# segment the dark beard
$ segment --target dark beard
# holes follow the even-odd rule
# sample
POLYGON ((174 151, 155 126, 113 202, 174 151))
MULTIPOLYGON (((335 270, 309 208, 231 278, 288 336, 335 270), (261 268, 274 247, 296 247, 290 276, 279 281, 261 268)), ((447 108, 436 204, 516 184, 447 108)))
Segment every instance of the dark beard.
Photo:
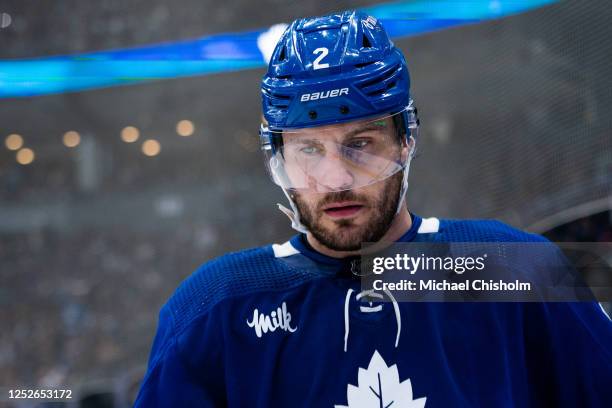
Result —
POLYGON ((379 241, 387 232, 393 221, 397 211, 400 189, 403 178, 403 172, 399 172, 383 182, 386 184, 379 200, 371 201, 350 190, 329 193, 317 204, 319 208, 330 203, 340 201, 359 201, 374 209, 374 213, 367 223, 358 229, 352 231, 353 224, 352 220, 335 220, 336 228, 333 232, 320 224, 321 211, 315 211, 302 201, 299 193, 294 193, 293 198, 298 209, 301 221, 318 241, 329 249, 337 251, 356 251, 361 249, 362 243, 379 241))

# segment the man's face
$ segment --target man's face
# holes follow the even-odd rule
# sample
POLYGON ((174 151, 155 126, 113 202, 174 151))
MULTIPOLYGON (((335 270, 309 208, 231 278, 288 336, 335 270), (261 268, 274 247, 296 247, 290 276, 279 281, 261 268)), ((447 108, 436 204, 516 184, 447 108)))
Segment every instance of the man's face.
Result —
POLYGON ((285 165, 289 178, 301 177, 316 178, 315 188, 293 190, 292 195, 298 209, 302 223, 306 226, 317 241, 329 248, 338 251, 351 251, 360 250, 362 242, 375 242, 381 239, 390 227, 396 213, 403 176, 403 172, 397 170, 392 176, 387 176, 376 157, 389 158, 389 167, 406 158, 408 147, 400 144, 391 117, 375 121, 361 121, 304 130, 297 134, 292 134, 285 137, 286 154, 288 161, 285 165), (326 151, 320 154, 316 167, 308 166, 313 160, 309 155, 306 161, 292 152, 297 151, 302 155, 304 150, 310 155, 315 151, 326 151), (356 180, 372 180, 369 184, 352 187, 356 180), (319 147, 313 148, 313 141, 316 137, 319 147), (341 154, 332 154, 332 150, 341 150, 341 154), (346 151, 342 151, 345 145, 351 147, 346 151), (292 149, 294 143, 300 149, 292 149), (296 156, 301 159, 293 160, 296 156))

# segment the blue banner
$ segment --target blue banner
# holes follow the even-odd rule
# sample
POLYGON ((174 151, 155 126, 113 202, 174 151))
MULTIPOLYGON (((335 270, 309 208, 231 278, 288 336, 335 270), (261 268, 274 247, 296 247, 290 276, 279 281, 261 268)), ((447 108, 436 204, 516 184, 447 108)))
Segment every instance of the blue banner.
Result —
MULTIPOLYGON (((212 35, 197 39, 150 46, 63 56, 4 61, 0 61, 0 98, 26 97, 49 94, 80 91, 104 87, 131 84, 147 81, 249 69, 264 66, 286 25, 280 24, 256 31, 212 35)), ((558 0, 471 0, 467 1, 445 0, 415 0, 383 4, 363 9, 380 19, 392 38, 412 36, 460 25, 478 22, 522 12, 556 2, 558 0)))

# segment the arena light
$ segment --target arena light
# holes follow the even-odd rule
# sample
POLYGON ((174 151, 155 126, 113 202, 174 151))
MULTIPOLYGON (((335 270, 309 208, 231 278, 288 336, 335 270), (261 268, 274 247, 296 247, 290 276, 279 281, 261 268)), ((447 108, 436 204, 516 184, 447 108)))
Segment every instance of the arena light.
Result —
POLYGON ((73 148, 79 145, 81 140, 80 134, 78 132, 74 131, 67 131, 63 136, 63 142, 66 147, 73 148))
POLYGON ((136 142, 139 138, 140 134, 140 132, 136 127, 132 126, 128 126, 124 128, 123 128, 121 132, 121 138, 124 142, 128 143, 132 143, 136 142))
POLYGON ((8 28, 11 25, 12 19, 10 14, 3 12, 4 13, 0 13, 0 29, 8 28))
POLYGON ((189 120, 182 120, 177 123, 176 127, 176 131, 178 135, 185 137, 191 136, 194 132, 195 128, 194 123, 189 120))
POLYGON ((17 152, 16 157, 17 162, 22 165, 27 165, 33 162, 35 158, 35 154, 33 150, 29 148, 22 148, 17 152))
POLYGON ((10 150, 15 151, 19 149, 23 146, 24 142, 22 137, 18 134, 11 134, 5 138, 5 146, 10 150))
POLYGON ((147 156, 151 157, 156 156, 160 153, 161 149, 161 145, 160 144, 157 140, 153 139, 148 139, 143 142, 142 147, 142 152, 147 156))

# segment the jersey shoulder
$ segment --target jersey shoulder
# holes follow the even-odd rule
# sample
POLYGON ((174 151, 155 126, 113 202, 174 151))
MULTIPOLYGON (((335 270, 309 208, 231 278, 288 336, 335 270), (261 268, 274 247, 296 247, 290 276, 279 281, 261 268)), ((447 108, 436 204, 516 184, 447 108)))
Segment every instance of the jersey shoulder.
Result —
POLYGON ((299 285, 317 277, 308 271, 291 267, 276 258, 271 245, 260 247, 226 254, 203 264, 182 282, 168 301, 166 307, 170 309, 175 323, 175 330, 180 331, 198 317, 207 314, 211 308, 226 299, 260 292, 285 290, 299 285))
POLYGON ((546 238, 540 235, 526 232, 515 228, 496 220, 463 220, 441 219, 437 238, 435 239, 446 242, 549 242, 546 238))

